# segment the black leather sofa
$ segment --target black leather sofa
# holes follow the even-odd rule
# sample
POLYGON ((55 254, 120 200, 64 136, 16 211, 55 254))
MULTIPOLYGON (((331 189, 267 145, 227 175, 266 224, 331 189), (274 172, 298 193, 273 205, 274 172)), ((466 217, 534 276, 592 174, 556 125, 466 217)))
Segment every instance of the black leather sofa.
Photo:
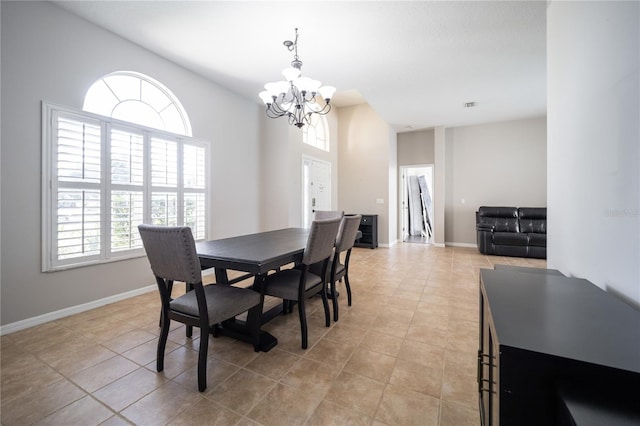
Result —
POLYGON ((546 208, 489 207, 481 206, 476 213, 476 221, 477 243, 478 249, 481 253, 494 255, 539 258, 546 259, 546 208))

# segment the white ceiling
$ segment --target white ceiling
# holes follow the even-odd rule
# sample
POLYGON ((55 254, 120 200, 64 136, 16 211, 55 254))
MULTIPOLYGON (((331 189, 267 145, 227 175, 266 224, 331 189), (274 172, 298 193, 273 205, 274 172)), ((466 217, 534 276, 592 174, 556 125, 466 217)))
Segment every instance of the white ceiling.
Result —
POLYGON ((294 28, 299 27, 299 55, 303 63, 303 74, 339 88, 333 102, 340 107, 366 100, 398 132, 440 126, 458 126, 546 115, 546 1, 374 1, 324 1, 320 2, 242 1, 55 1, 62 7, 145 48, 259 103, 257 95, 264 83, 281 79, 281 70, 289 65, 292 55, 281 42, 294 39, 294 28), (464 108, 463 103, 472 101, 477 105, 473 108, 464 108))

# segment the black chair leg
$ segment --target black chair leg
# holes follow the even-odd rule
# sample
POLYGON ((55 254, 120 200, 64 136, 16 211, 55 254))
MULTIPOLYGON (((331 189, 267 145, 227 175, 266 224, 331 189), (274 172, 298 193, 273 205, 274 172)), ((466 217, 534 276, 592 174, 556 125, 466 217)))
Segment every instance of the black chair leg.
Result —
POLYGON ((205 391, 207 386, 206 371, 207 354, 208 350, 209 328, 206 326, 201 326, 199 351, 198 364, 198 388, 200 392, 205 391))
POLYGON ((307 349, 308 345, 307 326, 304 297, 298 301, 298 308, 300 321, 301 333, 301 339, 302 343, 301 345, 302 349, 307 349))
POLYGON ((333 309, 334 316, 334 320, 336 323, 339 319, 339 316, 337 292, 337 282, 336 284, 335 282, 331 284, 332 288, 331 292, 333 309))
POLYGON ((348 297, 348 306, 351 306, 352 304, 352 297, 351 290, 349 282, 348 276, 349 275, 345 274, 344 279, 348 297))
POLYGON ((326 327, 330 327, 331 322, 329 308, 327 294, 326 289, 326 285, 325 288, 321 291, 321 295, 324 309, 325 317, 325 321, 326 327))
POLYGON ((164 356, 170 325, 170 320, 168 316, 168 311, 163 310, 161 317, 162 317, 162 324, 161 333, 159 337, 157 349, 156 366, 158 372, 163 371, 164 365, 164 356))
MULTIPOLYGON (((171 301, 171 297, 173 286, 173 281, 171 280, 167 280, 166 283, 168 295, 168 296, 171 301)), ((159 327, 162 327, 163 325, 163 313, 161 309, 161 313, 159 321, 159 327)))

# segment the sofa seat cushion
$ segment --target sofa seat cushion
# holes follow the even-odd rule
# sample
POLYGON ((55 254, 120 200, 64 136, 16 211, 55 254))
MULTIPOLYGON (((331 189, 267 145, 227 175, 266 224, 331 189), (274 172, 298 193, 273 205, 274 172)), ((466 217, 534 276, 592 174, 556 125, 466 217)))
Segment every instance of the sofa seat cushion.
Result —
POLYGON ((493 243, 496 245, 504 245, 525 246, 529 244, 529 238, 527 234, 518 233, 514 232, 493 232, 493 243))
POLYGON ((542 247, 546 247, 546 240, 547 242, 546 234, 532 233, 528 233, 529 239, 529 245, 532 246, 542 247))

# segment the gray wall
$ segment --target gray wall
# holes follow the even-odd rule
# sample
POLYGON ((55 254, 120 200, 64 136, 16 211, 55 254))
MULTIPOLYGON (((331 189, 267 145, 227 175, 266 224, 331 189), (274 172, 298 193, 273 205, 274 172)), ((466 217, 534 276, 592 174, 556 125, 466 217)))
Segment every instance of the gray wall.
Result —
POLYGON ((428 129, 419 131, 399 133, 397 137, 397 150, 398 166, 434 164, 434 139, 435 141, 434 129, 428 129))
POLYGON ((379 244, 384 245, 394 244, 397 240, 396 219, 397 202, 396 133, 367 103, 354 106, 339 108, 338 115, 339 124, 338 128, 339 142, 338 152, 339 162, 338 171, 340 178, 338 193, 338 207, 348 213, 378 214, 378 224, 379 244), (377 203, 378 198, 382 200, 382 204, 377 203))
POLYGON ((548 265, 566 274, 585 278, 635 304, 640 306, 640 128, 640 81, 639 66, 640 44, 640 2, 559 2, 553 1, 547 11, 548 127, 548 198, 549 204, 548 265))
POLYGON ((81 109, 85 92, 96 79, 115 70, 135 70, 151 76, 170 88, 180 100, 189 115, 195 137, 212 141, 212 213, 209 225, 211 238, 259 231, 260 198, 256 183, 259 179, 259 113, 263 114, 257 102, 244 99, 110 33, 100 29, 49 3, 35 2, 1 2, 1 71, 2 101, 1 192, 2 196, 1 227, 1 325, 6 324, 105 298, 154 284, 146 258, 137 259, 52 273, 41 273, 41 119, 40 106, 42 100, 81 109))
POLYGON ((445 244, 476 245, 475 227, 475 212, 479 206, 545 207, 547 204, 546 155, 546 118, 534 118, 528 119, 480 125, 450 128, 445 129, 445 244))

